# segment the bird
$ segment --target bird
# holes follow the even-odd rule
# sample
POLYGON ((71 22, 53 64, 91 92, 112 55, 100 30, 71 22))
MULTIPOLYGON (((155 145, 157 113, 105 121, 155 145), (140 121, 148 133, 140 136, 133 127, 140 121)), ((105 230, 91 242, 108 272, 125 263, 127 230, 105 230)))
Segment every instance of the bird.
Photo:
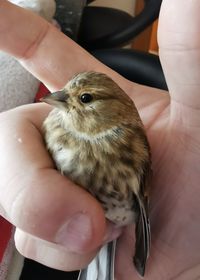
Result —
MULTIPOLYGON (((133 259, 133 264, 140 276, 144 277, 147 260, 149 256, 151 239, 149 216, 150 181, 152 176, 150 147, 143 124, 133 101, 113 79, 103 72, 88 71, 75 74, 62 89, 56 92, 50 93, 40 100, 54 107, 44 121, 43 128, 46 146, 55 163, 57 169, 65 176, 87 191, 97 199, 103 207, 106 218, 118 227, 124 227, 135 223, 135 249, 133 259)), ((96 264, 91 264, 96 270, 96 276, 93 272, 89 279, 89 266, 81 272, 79 279, 108 280, 114 279, 114 260, 116 241, 105 245, 96 257, 96 264), (104 267, 101 268, 101 251, 104 259, 104 267), (101 276, 103 270, 105 275, 101 276)))

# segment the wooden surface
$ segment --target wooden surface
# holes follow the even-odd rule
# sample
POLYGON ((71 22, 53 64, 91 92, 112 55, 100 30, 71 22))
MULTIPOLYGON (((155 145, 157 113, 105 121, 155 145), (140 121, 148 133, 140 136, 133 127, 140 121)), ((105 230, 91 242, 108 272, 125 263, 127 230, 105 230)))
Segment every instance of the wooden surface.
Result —
MULTIPOLYGON (((132 44, 132 47, 137 50, 147 51, 151 51, 152 52, 157 53, 158 49, 157 40, 157 20, 154 24, 149 27, 135 38, 132 44)), ((136 1, 135 14, 137 14, 143 9, 144 5, 144 1, 142 0, 138 0, 136 1)))
POLYGON ((151 34, 151 38, 150 42, 149 51, 154 53, 158 53, 158 49, 157 34, 158 24, 158 20, 156 20, 153 25, 151 34))

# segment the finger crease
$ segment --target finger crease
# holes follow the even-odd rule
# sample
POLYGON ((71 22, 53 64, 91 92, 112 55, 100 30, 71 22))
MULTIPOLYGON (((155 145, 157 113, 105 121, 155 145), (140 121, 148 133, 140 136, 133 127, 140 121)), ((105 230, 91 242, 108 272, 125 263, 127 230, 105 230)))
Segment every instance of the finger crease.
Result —
POLYGON ((41 32, 40 31, 38 35, 32 43, 31 41, 31 43, 27 48, 22 55, 21 54, 20 60, 27 60, 31 58, 36 52, 43 41, 46 37, 50 30, 50 24, 46 24, 46 26, 41 32))

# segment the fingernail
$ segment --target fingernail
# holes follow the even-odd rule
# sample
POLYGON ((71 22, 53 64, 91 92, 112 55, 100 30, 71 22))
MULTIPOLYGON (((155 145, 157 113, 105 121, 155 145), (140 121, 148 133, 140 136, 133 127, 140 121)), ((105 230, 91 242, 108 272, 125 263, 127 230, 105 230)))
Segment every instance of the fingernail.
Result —
POLYGON ((92 224, 91 220, 87 215, 83 213, 79 213, 72 217, 68 222, 61 226, 56 235, 55 242, 67 248, 67 250, 78 253, 84 252, 84 251, 87 247, 88 243, 91 242, 92 236, 92 224))
POLYGON ((113 224, 112 223, 108 223, 107 225, 107 229, 103 239, 103 243, 107 243, 117 238, 121 235, 122 232, 122 228, 121 227, 117 227, 113 224))

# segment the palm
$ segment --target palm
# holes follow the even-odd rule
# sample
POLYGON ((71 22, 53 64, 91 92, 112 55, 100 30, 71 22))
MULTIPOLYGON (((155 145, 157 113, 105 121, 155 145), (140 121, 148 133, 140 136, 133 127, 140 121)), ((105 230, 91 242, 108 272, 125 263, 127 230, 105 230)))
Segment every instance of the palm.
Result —
MULTIPOLYGON (((188 6, 182 10, 181 4, 166 0, 163 4, 160 23, 160 52, 166 76, 170 90, 171 97, 156 93, 135 95, 133 97, 140 111, 145 124, 152 149, 152 155, 154 175, 152 182, 152 190, 150 210, 150 216, 152 227, 152 246, 145 279, 154 280, 161 280, 178 279, 182 280, 199 278, 200 245, 200 222, 199 218, 200 208, 199 199, 200 191, 199 187, 200 175, 199 160, 200 152, 200 122, 199 115, 200 111, 199 96, 199 63, 200 45, 193 35, 198 32, 199 18, 196 11, 200 4, 196 1, 184 3, 188 6), (169 17, 168 13, 173 10, 175 16, 169 17), (186 21, 188 26, 183 30, 186 21), (193 19, 188 20, 192 13, 193 19)), ((128 229, 119 242, 117 261, 117 274, 120 280, 127 279, 127 275, 132 275, 132 279, 137 279, 132 263, 132 259, 134 244, 133 237, 133 229, 128 229)))
MULTIPOLYGON (((162 279, 194 279, 199 276, 200 245, 200 222, 198 218, 200 211, 199 197, 200 193, 199 185, 200 177, 199 167, 200 135, 200 122, 198 118, 199 111, 198 104, 198 99, 194 101, 194 94, 198 98, 197 88, 198 84, 194 79, 192 70, 190 70, 188 81, 184 81, 184 68, 182 84, 177 85, 181 88, 186 88, 190 91, 191 97, 187 100, 183 89, 182 95, 182 99, 177 95, 176 88, 178 86, 169 80, 169 86, 171 86, 171 98, 167 95, 154 93, 148 94, 142 93, 133 97, 139 109, 145 124, 152 149, 152 156, 154 176, 152 182, 152 192, 150 210, 150 215, 152 227, 152 243, 151 254, 147 268, 147 274, 145 279, 153 280, 162 279)), ((133 274, 132 279, 137 279, 132 263, 132 259, 134 244, 132 239, 133 229, 129 229, 126 234, 122 237, 119 244, 117 260, 118 264, 117 274, 120 275, 119 279, 126 279, 127 273, 133 274), (132 246, 130 246, 130 240, 132 240, 132 246)), ((185 51, 184 55, 190 55, 190 59, 194 62, 199 52, 199 48, 189 54, 185 51)), ((180 68, 179 79, 180 83, 182 73, 180 68)), ((163 59, 164 66, 168 63, 163 59)), ((167 53, 164 49, 163 55, 167 53)), ((193 45, 189 47, 193 50, 193 45)))
MULTIPOLYGON (((145 123, 152 150, 152 155, 154 175, 152 182, 152 191, 150 213, 152 228, 152 243, 151 254, 147 268, 147 279, 170 279, 175 276, 179 275, 180 279, 184 279, 181 273, 186 270, 190 270, 185 279, 191 279, 196 276, 195 272, 196 266, 199 262, 200 256, 198 245, 200 241, 200 237, 198 233, 200 229, 200 222, 198 223, 198 218, 200 210, 200 206, 198 202, 198 183, 200 178, 200 174, 197 170, 199 156, 198 152, 200 145, 200 128, 194 127, 181 127, 180 120, 173 119, 169 114, 169 95, 156 97, 156 103, 152 104, 153 95, 148 99, 148 95, 140 96, 140 101, 144 98, 146 101, 145 107, 139 106, 143 119, 147 120, 145 123), (149 123, 148 120, 152 120, 152 114, 150 117, 148 112, 154 112, 154 121, 149 123), (151 108, 147 107, 148 100, 151 108)), ((132 227, 120 240, 118 249, 117 263, 119 279, 127 279, 127 273, 133 273, 133 279, 137 279, 132 262, 134 244, 132 227), (129 245, 132 240, 132 246, 129 245)))

